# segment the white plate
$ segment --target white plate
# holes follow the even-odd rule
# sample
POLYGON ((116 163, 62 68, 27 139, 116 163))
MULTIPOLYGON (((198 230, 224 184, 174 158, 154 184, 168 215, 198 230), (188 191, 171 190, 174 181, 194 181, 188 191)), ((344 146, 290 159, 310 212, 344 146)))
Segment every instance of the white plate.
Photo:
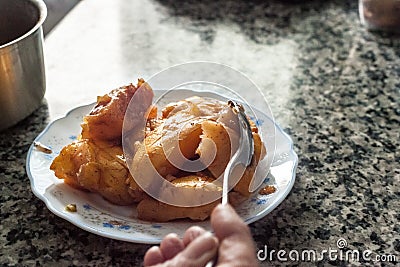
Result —
MULTIPOLYGON (((49 168, 50 164, 62 148, 76 139, 81 130, 80 126, 82 119, 92 108, 93 104, 78 107, 69 112, 66 116, 51 123, 45 129, 35 140, 51 148, 53 152, 49 155, 39 151, 32 144, 28 152, 26 170, 31 182, 31 186, 35 195, 46 203, 47 207, 54 213, 81 228, 90 232, 106 237, 131 242, 150 244, 158 244, 166 234, 173 232, 181 236, 187 228, 193 225, 198 225, 211 230, 209 220, 203 222, 179 221, 164 223, 153 223, 137 219, 135 206, 119 206, 111 204, 98 195, 78 190, 64 184, 62 180, 58 179, 49 168), (77 212, 67 212, 65 206, 72 203, 77 205, 77 212)), ((290 191, 295 181, 295 171, 297 164, 297 156, 293 149, 291 138, 277 125, 276 130, 276 155, 272 164, 269 175, 263 183, 274 185, 278 191, 269 195, 255 195, 236 208, 238 213, 246 223, 251 223, 262 218, 269 213, 283 201, 290 191)))

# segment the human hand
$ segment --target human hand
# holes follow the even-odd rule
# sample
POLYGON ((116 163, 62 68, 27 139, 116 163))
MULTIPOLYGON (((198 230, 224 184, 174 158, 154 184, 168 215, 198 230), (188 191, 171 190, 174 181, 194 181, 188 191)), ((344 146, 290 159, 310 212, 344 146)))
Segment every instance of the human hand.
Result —
POLYGON ((254 244, 249 228, 236 213, 230 205, 218 205, 213 211, 211 215, 211 223, 215 236, 201 228, 196 226, 189 228, 181 239, 175 234, 168 234, 162 241, 159 247, 155 246, 149 249, 145 255, 144 260, 144 266, 151 266, 165 267, 170 266, 205 266, 209 261, 213 259, 218 250, 218 260, 215 266, 258 266, 254 244))

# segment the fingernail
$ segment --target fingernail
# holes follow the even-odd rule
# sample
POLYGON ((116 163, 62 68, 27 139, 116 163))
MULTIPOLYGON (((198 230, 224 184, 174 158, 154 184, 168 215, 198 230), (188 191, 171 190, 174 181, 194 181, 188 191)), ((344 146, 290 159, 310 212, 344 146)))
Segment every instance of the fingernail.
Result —
MULTIPOLYGON (((205 242, 208 246, 207 245, 207 250, 209 250, 214 249, 218 242, 218 240, 214 234, 208 231, 206 232, 201 236, 207 241, 207 240, 211 240, 214 242, 205 242)), ((206 248, 205 249, 206 251, 206 248)))
POLYGON ((203 266, 205 265, 209 262, 216 257, 218 249, 218 239, 210 232, 206 232, 198 238, 193 242, 200 241, 202 245, 198 244, 197 249, 191 256, 193 257, 191 258, 195 260, 195 266, 203 266))
POLYGON ((190 240, 192 241, 196 238, 204 233, 204 230, 201 228, 197 226, 193 226, 195 227, 192 227, 192 231, 190 233, 190 240))
POLYGON ((210 232, 205 232, 205 233, 198 237, 188 246, 192 248, 192 249, 186 251, 187 254, 188 252, 188 258, 195 259, 201 257, 206 254, 214 253, 215 252, 217 247, 218 247, 218 239, 210 232))

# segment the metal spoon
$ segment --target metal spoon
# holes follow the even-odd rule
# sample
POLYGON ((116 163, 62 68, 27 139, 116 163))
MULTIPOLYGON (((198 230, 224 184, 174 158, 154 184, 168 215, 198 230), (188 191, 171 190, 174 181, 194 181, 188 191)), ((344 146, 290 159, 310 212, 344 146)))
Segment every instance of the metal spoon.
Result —
POLYGON ((229 178, 233 170, 237 165, 241 164, 245 167, 251 164, 252 157, 254 153, 254 144, 253 137, 250 124, 245 113, 243 106, 235 101, 229 100, 228 103, 234 113, 238 115, 240 134, 239 147, 228 163, 224 175, 223 179, 222 202, 220 202, 224 205, 228 203, 228 194, 229 178))
MULTIPOLYGON (((252 157, 254 153, 254 144, 253 137, 250 124, 245 113, 242 105, 229 99, 228 104, 232 109, 233 112, 238 115, 240 134, 239 147, 228 163, 226 169, 224 173, 222 191, 222 205, 227 205, 228 201, 229 178, 233 170, 237 165, 241 164, 245 167, 251 164, 252 157)), ((218 251, 214 258, 206 264, 206 267, 210 267, 214 266, 217 262, 218 258, 218 251)))

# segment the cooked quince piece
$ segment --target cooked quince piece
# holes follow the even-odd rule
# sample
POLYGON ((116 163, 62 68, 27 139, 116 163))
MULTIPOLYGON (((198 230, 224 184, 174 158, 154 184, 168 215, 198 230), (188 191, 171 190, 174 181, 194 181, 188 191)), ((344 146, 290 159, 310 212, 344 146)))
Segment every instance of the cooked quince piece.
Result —
POLYGON ((111 140, 121 142, 122 128, 125 114, 128 106, 133 96, 139 87, 143 85, 147 88, 148 94, 144 95, 147 97, 152 97, 153 95, 151 88, 143 79, 139 79, 136 86, 132 84, 115 89, 105 95, 97 97, 97 103, 90 113, 83 118, 83 123, 81 124, 82 130, 81 135, 82 139, 89 139, 97 141, 109 141, 111 140))
POLYGON ((226 130, 222 124, 214 121, 207 120, 207 121, 202 122, 201 126, 202 130, 201 142, 197 149, 197 152, 200 156, 205 161, 213 156, 214 146, 210 143, 213 142, 216 147, 216 152, 215 157, 211 164, 209 164, 207 168, 216 179, 224 172, 228 163, 230 159, 231 149, 231 145, 230 138, 226 130))
POLYGON ((76 141, 62 148, 59 154, 53 161, 50 167, 50 169, 54 171, 56 177, 60 179, 64 179, 64 182, 67 184, 80 189, 84 189, 79 183, 77 179, 77 174, 79 171, 80 166, 94 160, 94 156, 95 152, 92 146, 89 145, 87 141, 76 141))
POLYGON ((215 99, 207 99, 199 97, 190 97, 190 98, 170 104, 162 110, 162 117, 156 121, 152 121, 152 127, 147 127, 146 136, 144 141, 145 147, 141 146, 135 153, 133 161, 133 167, 140 171, 154 167, 161 176, 174 175, 179 172, 179 167, 188 159, 196 158, 196 150, 200 143, 200 135, 202 134, 201 123, 211 119, 216 120, 222 110, 228 108, 225 103, 215 99), (147 156, 151 160, 152 166, 146 166, 147 156), (180 154, 184 157, 178 158, 174 156, 180 154))
POLYGON ((264 145, 261 140, 261 138, 259 134, 255 132, 253 132, 254 149, 254 153, 250 165, 246 168, 244 173, 239 181, 236 185, 233 190, 240 193, 244 196, 246 197, 250 196, 251 192, 249 190, 249 186, 252 180, 256 170, 258 163, 261 159, 263 159, 266 154, 266 150, 264 145))
MULTIPOLYGON (((194 207, 179 207, 160 202, 150 197, 146 197, 137 205, 138 218, 142 220, 164 222, 179 219, 188 218, 194 220, 204 220, 209 217, 214 207, 220 203, 220 199, 205 205, 194 207)), ((193 188, 202 188, 211 185, 213 179, 206 176, 191 175, 175 179, 171 183, 178 187, 193 188)), ((223 190, 219 187, 218 186, 208 187, 219 191, 223 190)))
POLYGON ((167 160, 160 140, 161 134, 158 128, 153 131, 148 133, 144 141, 145 145, 141 144, 136 146, 137 151, 135 153, 132 163, 131 167, 134 173, 140 172, 144 172, 151 176, 153 172, 153 168, 162 176, 173 175, 177 174, 179 170, 174 166, 167 160), (146 159, 150 158, 150 162, 146 159))
POLYGON ((215 201, 211 203, 201 206, 195 207, 181 207, 169 205, 165 203, 160 202, 152 198, 148 197, 139 202, 137 207, 138 217, 139 219, 147 221, 165 222, 180 219, 188 218, 194 220, 201 221, 207 219, 210 215, 212 211, 221 201, 215 201))
POLYGON ((221 111, 228 107, 226 103, 216 99, 212 98, 205 97, 193 96, 177 102, 173 102, 167 105, 162 111, 162 118, 169 118, 177 115, 182 117, 182 119, 192 117, 190 118, 208 117, 216 119, 220 116, 221 111))
MULTIPOLYGON (((168 160, 166 155, 170 155, 177 152, 178 148, 184 157, 183 160, 195 157, 197 148, 200 142, 201 129, 200 120, 195 119, 190 122, 182 126, 181 130, 178 136, 175 127, 179 128, 180 125, 175 125, 173 129, 171 125, 166 126, 164 122, 156 123, 156 127, 151 131, 147 132, 144 142, 146 147, 141 146, 135 154, 133 162, 133 166, 135 169, 135 165, 140 171, 144 168, 148 168, 151 166, 146 166, 144 158, 148 156, 152 164, 159 174, 164 177, 168 175, 176 175, 180 170, 168 160), (175 140, 178 145, 175 145, 175 140)), ((183 163, 181 159, 175 161, 178 165, 183 163)))
MULTIPOLYGON (((149 197, 145 197, 137 206, 138 218, 143 220, 150 221, 164 222, 179 219, 183 219, 188 218, 194 220, 201 221, 207 219, 211 214, 213 209, 222 201, 219 199, 205 205, 193 207, 179 207, 166 204, 149 197)), ((203 175, 199 175, 191 175, 175 179, 171 183, 178 187, 193 188, 193 189, 198 188, 207 187, 212 190, 216 190, 222 192, 222 187, 212 184, 214 179, 203 175)), ((246 198, 238 192, 230 192, 228 196, 230 205, 236 206, 243 202, 246 198)))
MULTIPOLYGON (((208 153, 210 149, 206 144, 205 139, 211 139, 216 144, 217 152, 215 159, 208 167, 208 169, 213 175, 216 178, 223 174, 230 159, 231 147, 230 138, 225 128, 219 123, 211 121, 204 121, 202 124, 203 135, 201 136, 202 140, 197 151, 200 154, 208 153)), ((249 190, 249 186, 251 182, 259 161, 264 158, 266 153, 265 148, 258 133, 258 130, 253 121, 249 120, 252 126, 254 146, 254 154, 250 165, 245 170, 239 181, 236 185, 233 190, 242 194, 243 196, 248 197, 251 193, 249 190)))
POLYGON ((76 187, 98 193, 111 202, 120 205, 126 205, 141 200, 140 188, 136 188, 138 199, 131 196, 136 194, 129 193, 130 188, 126 182, 130 175, 125 163, 121 146, 106 142, 94 142, 84 139, 73 143, 63 148, 60 153, 51 164, 50 169, 54 170, 55 174, 58 178, 63 179, 66 183, 76 187))
MULTIPOLYGON (((170 182, 177 187, 186 188, 201 188, 209 186, 215 179, 211 177, 204 175, 201 173, 197 174, 194 174, 177 178, 174 179, 170 182)), ((221 188, 216 186, 212 188, 216 189, 214 190, 220 191, 223 189, 221 188)))
POLYGON ((138 202, 142 200, 144 198, 145 194, 145 193, 136 182, 133 178, 129 172, 129 174, 126 182, 128 185, 128 192, 133 199, 134 199, 134 202, 138 202))

